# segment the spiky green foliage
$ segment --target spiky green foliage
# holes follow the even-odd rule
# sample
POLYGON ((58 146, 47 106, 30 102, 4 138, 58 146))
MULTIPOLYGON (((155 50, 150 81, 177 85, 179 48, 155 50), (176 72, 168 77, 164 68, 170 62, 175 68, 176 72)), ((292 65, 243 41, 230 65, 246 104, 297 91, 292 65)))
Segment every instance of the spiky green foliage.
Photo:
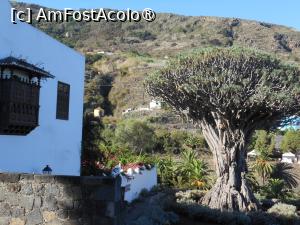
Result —
POLYGON ((208 48, 185 55, 181 55, 170 62, 168 66, 149 76, 146 81, 146 85, 149 93, 153 96, 161 97, 168 103, 175 108, 182 111, 188 109, 190 117, 196 121, 205 120, 214 124, 216 116, 224 119, 228 124, 223 125, 228 126, 241 127, 250 131, 260 128, 267 128, 279 122, 282 118, 299 112, 300 108, 299 100, 300 88, 300 75, 299 68, 295 66, 284 64, 278 59, 269 54, 250 49, 240 48, 208 48))
POLYGON ((198 155, 192 150, 187 150, 181 153, 181 159, 175 162, 171 157, 162 158, 157 161, 157 165, 160 181, 163 185, 172 186, 179 188, 189 188, 193 187, 194 188, 205 189, 209 186, 208 179, 209 170, 207 164, 203 161, 198 159, 198 155))
POLYGON ((298 184, 299 177, 294 171, 294 169, 293 165, 284 163, 277 163, 273 168, 273 170, 270 175, 271 178, 276 179, 280 179, 284 181, 285 185, 289 188, 296 188, 298 184))

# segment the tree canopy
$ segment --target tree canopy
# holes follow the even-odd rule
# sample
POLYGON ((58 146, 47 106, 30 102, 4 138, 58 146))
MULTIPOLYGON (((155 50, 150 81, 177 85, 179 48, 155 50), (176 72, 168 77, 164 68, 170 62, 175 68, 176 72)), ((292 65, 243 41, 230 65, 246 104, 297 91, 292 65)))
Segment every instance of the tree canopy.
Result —
POLYGON ((161 97, 168 103, 175 108, 179 110, 189 110, 189 116, 196 121, 205 120, 208 122, 214 121, 218 117, 226 123, 236 127, 244 127, 251 126, 250 129, 258 129, 269 128, 273 125, 278 125, 282 118, 298 113, 300 109, 299 99, 300 89, 300 77, 299 68, 294 65, 285 64, 280 60, 269 54, 251 49, 239 48, 209 48, 178 56, 169 62, 168 66, 148 76, 146 82, 148 91, 151 95, 161 97))

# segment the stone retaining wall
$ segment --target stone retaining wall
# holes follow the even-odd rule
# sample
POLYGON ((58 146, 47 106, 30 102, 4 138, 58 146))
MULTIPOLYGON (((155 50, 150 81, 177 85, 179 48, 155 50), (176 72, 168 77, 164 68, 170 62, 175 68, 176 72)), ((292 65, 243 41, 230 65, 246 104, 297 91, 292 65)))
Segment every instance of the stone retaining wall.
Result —
POLYGON ((64 176, 33 175, 27 174, 10 174, 4 173, 0 175, 0 225, 39 225, 43 224, 48 225, 120 225, 121 184, 120 178, 115 179, 107 177, 86 177, 64 176))

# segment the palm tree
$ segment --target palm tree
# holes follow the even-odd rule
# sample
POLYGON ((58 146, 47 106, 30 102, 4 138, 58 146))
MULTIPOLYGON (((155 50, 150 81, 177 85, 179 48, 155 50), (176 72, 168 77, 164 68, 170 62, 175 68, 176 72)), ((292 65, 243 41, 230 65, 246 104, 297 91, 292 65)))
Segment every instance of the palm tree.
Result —
POLYGON ((293 173, 293 166, 289 164, 283 163, 277 163, 273 168, 272 173, 271 171, 270 177, 274 179, 279 179, 284 181, 285 185, 289 188, 293 188, 297 187, 299 179, 299 177, 297 174, 293 173))
POLYGON ((271 174, 273 170, 273 164, 270 162, 268 157, 261 155, 260 154, 252 166, 252 168, 262 179, 262 184, 265 185, 266 180, 271 174))

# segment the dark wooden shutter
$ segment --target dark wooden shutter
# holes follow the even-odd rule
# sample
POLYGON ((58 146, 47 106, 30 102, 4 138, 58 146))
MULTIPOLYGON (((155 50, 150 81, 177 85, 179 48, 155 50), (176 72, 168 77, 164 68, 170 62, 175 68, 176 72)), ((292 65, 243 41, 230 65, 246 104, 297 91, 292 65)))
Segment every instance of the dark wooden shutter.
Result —
POLYGON ((58 82, 57 93, 57 107, 56 118, 59 119, 64 120, 68 120, 69 118, 69 111, 70 93, 70 85, 62 82, 58 82))

